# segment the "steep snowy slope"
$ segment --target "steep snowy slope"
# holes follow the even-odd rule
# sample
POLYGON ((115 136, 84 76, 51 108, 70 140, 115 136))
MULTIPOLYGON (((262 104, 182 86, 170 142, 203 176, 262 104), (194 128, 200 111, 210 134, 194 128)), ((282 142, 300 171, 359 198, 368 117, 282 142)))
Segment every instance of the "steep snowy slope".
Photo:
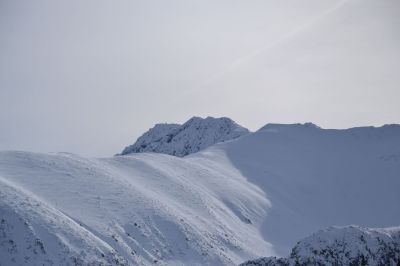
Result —
POLYGON ((210 146, 216 143, 234 139, 249 133, 249 131, 228 118, 218 118, 208 117, 204 119, 199 117, 193 117, 182 125, 174 124, 158 124, 145 133, 132 145, 127 147, 122 151, 121 155, 143 152, 154 152, 167 154, 182 157, 192 153, 197 152, 210 146))
POLYGON ((158 154, 137 154, 130 156, 118 156, 107 159, 87 159, 69 154, 40 154, 21 152, 0 152, 0 265, 43 265, 64 265, 73 260, 85 265, 89 263, 147 265, 227 265, 236 264, 248 259, 274 253, 271 246, 263 240, 257 229, 263 219, 269 204, 262 191, 248 182, 219 154, 213 154, 214 162, 207 159, 184 160, 177 157, 158 154))
POLYGON ((272 266, 317 265, 370 265, 395 266, 400 264, 400 227, 381 229, 377 229, 365 228, 357 226, 349 226, 347 227, 332 227, 318 232, 298 242, 292 250, 289 258, 280 258, 270 257, 257 259, 241 264, 241 266, 272 266))
POLYGON ((224 150, 232 163, 248 180, 261 188, 266 194, 272 205, 262 226, 262 232, 267 241, 271 242, 280 254, 287 255, 297 241, 318 230, 334 225, 345 225, 354 224, 370 227, 383 227, 398 226, 400 222, 400 150, 400 125, 388 125, 377 128, 371 127, 355 128, 344 130, 322 129, 312 124, 298 124, 288 125, 270 124, 256 132, 233 142, 217 145, 212 148, 224 150))
POLYGON ((112 247, 65 214, 39 199, 31 193, 0 177, 0 265, 44 265, 99 265, 116 264, 125 265, 126 261, 115 252, 112 247))

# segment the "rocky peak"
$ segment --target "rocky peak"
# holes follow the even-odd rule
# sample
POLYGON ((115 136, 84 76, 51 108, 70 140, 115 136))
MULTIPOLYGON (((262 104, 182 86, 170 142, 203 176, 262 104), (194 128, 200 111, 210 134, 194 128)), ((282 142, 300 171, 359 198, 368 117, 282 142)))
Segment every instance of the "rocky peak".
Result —
POLYGON ((238 138, 249 133, 249 130, 239 125, 229 118, 224 117, 220 118, 209 117, 205 118, 197 117, 193 117, 182 125, 176 124, 157 124, 142 135, 134 144, 127 147, 122 151, 121 155, 124 155, 132 153, 151 152, 162 153, 182 157, 187 155, 204 149, 214 144, 238 138))

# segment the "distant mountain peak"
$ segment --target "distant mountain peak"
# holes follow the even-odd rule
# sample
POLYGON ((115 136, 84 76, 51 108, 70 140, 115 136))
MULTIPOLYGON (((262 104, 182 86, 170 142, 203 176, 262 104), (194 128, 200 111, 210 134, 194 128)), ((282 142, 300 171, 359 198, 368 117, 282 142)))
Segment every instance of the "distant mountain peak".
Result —
POLYGON ((192 153, 197 152, 217 143, 235 139, 249 133, 249 130, 239 125, 229 118, 225 117, 218 118, 210 117, 203 118, 194 116, 181 125, 177 124, 157 124, 142 135, 134 144, 127 147, 120 153, 123 155, 134 153, 149 152, 162 153, 182 157, 192 153))
POLYGON ((245 262, 240 266, 278 266, 315 265, 398 265, 399 261, 400 243, 400 227, 386 228, 379 229, 362 227, 354 226, 336 227, 332 227, 318 232, 300 241, 296 244, 288 258, 267 257, 245 262))
POLYGON ((308 128, 315 129, 319 129, 321 128, 317 125, 311 122, 308 122, 304 123, 299 123, 289 124, 269 123, 267 124, 258 130, 259 131, 275 131, 280 130, 297 129, 304 128, 304 129, 308 128))

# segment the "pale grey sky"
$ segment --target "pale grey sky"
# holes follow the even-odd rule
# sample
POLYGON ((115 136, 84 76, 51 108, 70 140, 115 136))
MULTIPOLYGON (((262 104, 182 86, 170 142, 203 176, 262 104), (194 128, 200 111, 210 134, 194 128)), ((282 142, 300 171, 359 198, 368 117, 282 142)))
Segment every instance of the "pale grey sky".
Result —
POLYGON ((340 128, 364 125, 381 125, 387 123, 400 123, 400 1, 396 0, 149 0, 142 1, 70 0, 61 1, 45 0, 26 1, 17 0, 0 0, 0 150, 11 149, 47 152, 66 151, 91 156, 108 156, 119 152, 155 123, 164 122, 183 122, 192 116, 227 116, 253 131, 269 122, 291 123, 311 121, 323 127, 340 128))

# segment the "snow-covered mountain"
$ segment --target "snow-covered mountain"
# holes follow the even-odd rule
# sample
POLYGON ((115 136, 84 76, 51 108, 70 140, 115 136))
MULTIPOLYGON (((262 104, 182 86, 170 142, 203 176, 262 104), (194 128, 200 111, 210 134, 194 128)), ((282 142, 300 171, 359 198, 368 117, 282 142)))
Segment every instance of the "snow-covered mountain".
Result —
POLYGON ((220 145, 233 165, 252 183, 256 185, 264 191, 272 206, 260 230, 265 238, 272 243, 279 254, 287 255, 298 240, 319 230, 334 225, 342 226, 352 224, 368 227, 385 227, 398 226, 400 222, 400 194, 398 190, 400 186, 400 125, 387 125, 380 127, 361 127, 342 130, 334 129, 323 129, 311 123, 289 125, 269 124, 257 131, 234 142, 220 145))
POLYGON ((234 265, 248 259, 273 253, 271 245, 262 238, 257 229, 269 205, 261 190, 246 180, 237 169, 233 168, 223 155, 215 153, 210 159, 200 157, 184 159, 169 155, 144 153, 101 159, 89 159, 70 154, 42 154, 23 152, 0 152, 0 265, 76 265, 124 265, 234 265))
MULTIPOLYGON (((400 225, 400 193, 400 125, 387 125, 379 128, 367 127, 342 130, 326 129, 309 123, 291 125, 269 124, 257 131, 232 140, 218 143, 196 153, 183 157, 154 153, 136 153, 99 159, 90 159, 66 153, 54 154, 43 154, 24 152, 0 152, 0 265, 98 264, 111 265, 234 265, 252 259, 269 256, 288 256, 292 247, 301 239, 323 228, 353 224, 379 228, 400 225)), ((322 236, 329 238, 330 230, 336 230, 334 235, 346 235, 346 240, 357 239, 358 232, 393 232, 389 230, 361 229, 332 229, 320 234, 321 243, 313 241, 298 250, 312 252, 320 247, 330 247, 322 236)), ((177 125, 158 127, 162 132, 177 125)))
POLYGON ((262 258, 245 262, 240 266, 283 266, 306 265, 368 265, 397 266, 400 262, 400 227, 377 229, 366 228, 357 226, 349 226, 347 227, 331 227, 325 230, 320 231, 298 242, 292 250, 289 258, 282 258, 270 257, 262 258))
POLYGON ((132 153, 151 152, 162 153, 182 157, 187 155, 204 149, 216 143, 235 139, 249 133, 248 129, 244 128, 233 121, 229 118, 224 117, 220 118, 207 117, 207 118, 193 117, 182 125, 176 124, 157 124, 142 135, 134 144, 127 147, 121 152, 121 156, 132 153))

